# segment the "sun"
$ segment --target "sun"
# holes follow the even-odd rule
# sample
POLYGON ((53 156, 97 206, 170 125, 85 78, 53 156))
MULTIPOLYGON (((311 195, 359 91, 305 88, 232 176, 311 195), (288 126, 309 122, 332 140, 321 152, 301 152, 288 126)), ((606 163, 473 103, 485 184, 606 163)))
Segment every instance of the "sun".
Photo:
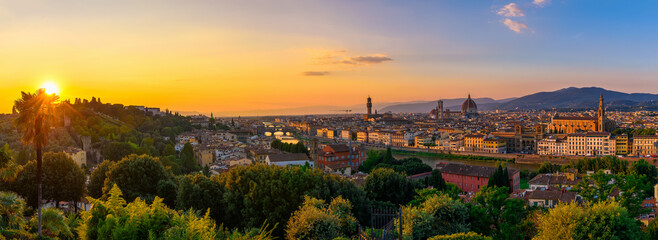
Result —
POLYGON ((59 93, 59 89, 57 85, 55 83, 51 82, 47 82, 43 84, 42 87, 44 89, 47 94, 57 94, 59 93))

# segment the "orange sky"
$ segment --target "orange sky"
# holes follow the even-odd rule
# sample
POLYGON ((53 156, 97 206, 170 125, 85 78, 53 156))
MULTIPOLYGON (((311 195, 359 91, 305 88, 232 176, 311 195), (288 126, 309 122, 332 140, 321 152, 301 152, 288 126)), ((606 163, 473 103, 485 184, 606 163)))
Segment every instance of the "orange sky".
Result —
MULTIPOLYGON (((583 33, 569 45, 549 49, 544 46, 553 35, 563 37, 552 28, 542 28, 539 22, 530 31, 512 32, 503 25, 493 6, 481 4, 414 3, 395 6, 391 3, 340 1, 317 2, 297 1, 199 1, 183 4, 178 1, 126 1, 96 2, 70 0, 56 1, 0 1, 0 112, 8 112, 21 91, 34 91, 46 81, 58 83, 63 99, 100 97, 105 102, 165 108, 178 111, 231 112, 319 105, 344 106, 363 103, 366 96, 371 95, 378 102, 429 100, 464 97, 469 92, 475 97, 508 98, 540 91, 550 91, 571 86, 598 86, 624 91, 644 91, 639 86, 655 85, 655 68, 645 61, 640 64, 590 61, 588 52, 596 50, 583 48, 583 33), (581 56, 570 47, 584 50, 581 56), (629 84, 622 79, 632 79, 634 84, 629 84)), ((593 54, 594 59, 609 59, 593 54)))

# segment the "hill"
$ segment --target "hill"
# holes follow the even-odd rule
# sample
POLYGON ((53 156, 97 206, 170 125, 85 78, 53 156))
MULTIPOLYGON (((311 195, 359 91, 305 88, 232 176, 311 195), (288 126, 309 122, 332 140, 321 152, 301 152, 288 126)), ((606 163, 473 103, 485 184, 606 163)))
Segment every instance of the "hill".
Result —
POLYGON ((658 95, 645 93, 626 93, 608 90, 596 87, 586 87, 582 88, 570 87, 551 92, 540 92, 521 97, 498 105, 498 109, 507 110, 545 109, 560 108, 587 108, 591 109, 597 107, 600 94, 602 93, 608 109, 621 108, 638 107, 656 105, 650 101, 658 101, 658 95))

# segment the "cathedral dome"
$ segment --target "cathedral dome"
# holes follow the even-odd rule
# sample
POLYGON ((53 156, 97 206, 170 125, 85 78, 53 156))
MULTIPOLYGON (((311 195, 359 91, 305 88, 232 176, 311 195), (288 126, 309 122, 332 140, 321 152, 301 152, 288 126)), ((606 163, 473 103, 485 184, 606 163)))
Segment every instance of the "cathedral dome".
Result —
POLYGON ((472 100, 470 94, 469 94, 467 99, 463 102, 461 110, 462 110, 462 113, 477 113, 477 107, 476 103, 472 100))

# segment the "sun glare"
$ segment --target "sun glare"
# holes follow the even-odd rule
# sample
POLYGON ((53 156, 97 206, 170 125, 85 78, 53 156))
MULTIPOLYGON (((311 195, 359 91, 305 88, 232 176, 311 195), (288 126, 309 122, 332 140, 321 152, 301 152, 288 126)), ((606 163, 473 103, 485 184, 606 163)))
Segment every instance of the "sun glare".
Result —
POLYGON ((59 90, 56 84, 52 82, 47 82, 42 85, 42 88, 44 88, 47 94, 58 94, 59 92, 59 90))

